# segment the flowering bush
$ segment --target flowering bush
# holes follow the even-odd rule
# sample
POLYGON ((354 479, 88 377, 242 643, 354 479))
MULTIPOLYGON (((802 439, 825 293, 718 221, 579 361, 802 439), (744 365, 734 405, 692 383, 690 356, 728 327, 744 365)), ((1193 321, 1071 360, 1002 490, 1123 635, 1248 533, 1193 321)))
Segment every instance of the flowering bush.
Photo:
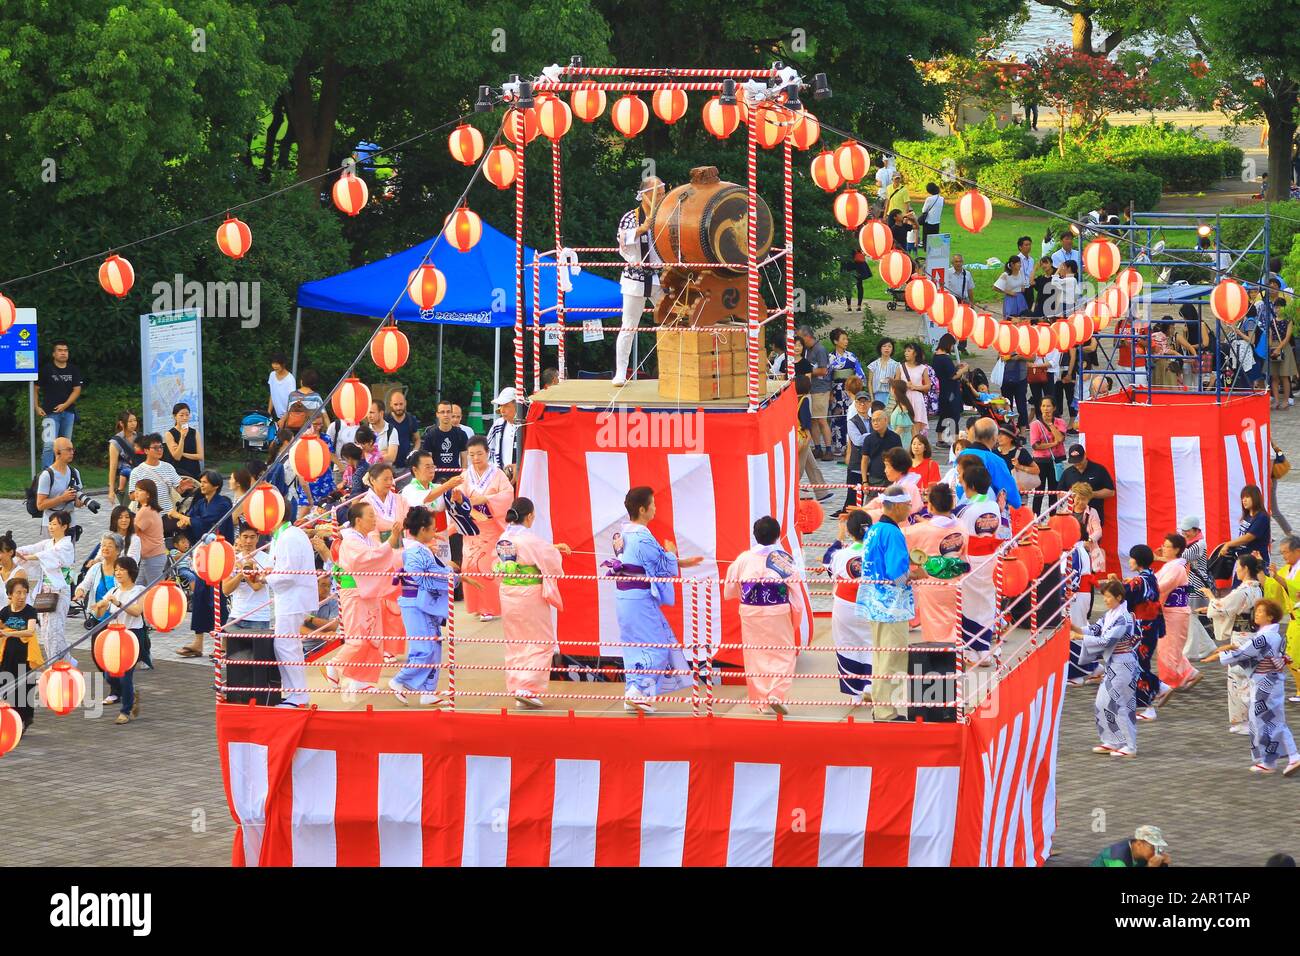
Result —
POLYGON ((1058 150, 1063 158, 1066 154, 1067 141, 1080 145, 1100 131, 1107 115, 1113 112, 1132 110, 1149 104, 1149 100, 1142 82, 1108 57, 1075 51, 1065 44, 1050 44, 1036 54, 1033 66, 1019 71, 1010 85, 1012 94, 1019 98, 1036 100, 1055 108, 1059 117, 1058 150))

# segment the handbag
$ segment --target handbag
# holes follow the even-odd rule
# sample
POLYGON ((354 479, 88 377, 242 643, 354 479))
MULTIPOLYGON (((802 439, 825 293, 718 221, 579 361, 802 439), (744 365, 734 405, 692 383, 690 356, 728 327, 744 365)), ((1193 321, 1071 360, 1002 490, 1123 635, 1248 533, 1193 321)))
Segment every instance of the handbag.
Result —
POLYGON ((1033 365, 1028 369, 1027 380, 1029 384, 1046 384, 1049 379, 1049 373, 1046 365, 1033 365))
POLYGON ((1284 455, 1280 454, 1275 458, 1271 468, 1271 474, 1273 479, 1280 479, 1286 476, 1291 469, 1291 465, 1284 455))
POLYGON ((38 593, 33 597, 32 602, 33 609, 39 614, 50 613, 56 610, 59 600, 59 593, 55 591, 43 591, 38 593))
POLYGON ((1053 459, 1053 464, 1056 480, 1059 482, 1064 471, 1067 468, 1068 464, 1066 459, 1053 459))

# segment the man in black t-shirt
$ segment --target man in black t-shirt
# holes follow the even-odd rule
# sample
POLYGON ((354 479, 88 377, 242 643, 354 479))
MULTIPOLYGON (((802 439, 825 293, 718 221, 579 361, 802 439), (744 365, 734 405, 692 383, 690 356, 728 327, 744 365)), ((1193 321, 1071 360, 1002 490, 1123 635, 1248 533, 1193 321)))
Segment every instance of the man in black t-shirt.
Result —
POLYGON ((1093 490, 1094 496, 1090 503, 1091 507, 1095 508, 1101 521, 1105 522, 1105 499, 1115 498, 1115 486, 1111 476, 1104 467, 1094 462, 1087 461, 1085 447, 1077 444, 1070 447, 1067 455, 1068 467, 1063 471, 1057 485, 1061 490, 1068 491, 1076 483, 1082 482, 1089 485, 1093 490))
POLYGON ((432 453, 438 482, 444 481, 465 468, 468 439, 464 431, 455 425, 453 418, 453 405, 444 399, 437 404, 437 423, 425 430, 422 436, 422 449, 432 453))
POLYGON ((75 405, 80 396, 84 382, 79 369, 69 361, 69 346, 65 340, 55 340, 50 361, 40 368, 36 388, 36 414, 42 418, 42 468, 48 468, 54 461, 54 440, 60 437, 71 439, 76 418, 75 405))
MULTIPOLYGON (((871 415, 871 431, 866 437, 862 445, 862 461, 866 463, 867 484, 878 487, 887 484, 884 469, 884 455, 889 449, 902 446, 900 435, 888 428, 888 416, 884 411, 878 411, 871 415)), ((874 497, 876 493, 868 492, 867 501, 874 497)))
POLYGON ((388 414, 385 419, 393 429, 398 439, 398 450, 393 464, 396 469, 406 469, 408 456, 420 447, 419 422, 415 416, 407 413, 407 402, 405 394, 399 390, 395 390, 388 395, 388 414))

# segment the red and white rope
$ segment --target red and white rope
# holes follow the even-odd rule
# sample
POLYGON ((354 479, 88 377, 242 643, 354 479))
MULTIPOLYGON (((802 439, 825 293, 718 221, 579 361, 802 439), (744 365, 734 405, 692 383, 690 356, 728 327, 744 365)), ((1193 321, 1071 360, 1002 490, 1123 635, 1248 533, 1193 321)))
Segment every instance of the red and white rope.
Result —
MULTIPOLYGON (((559 140, 553 140, 552 145, 553 206, 555 253, 557 261, 563 248, 562 225, 563 202, 561 145, 559 140)), ((558 346, 557 363, 558 381, 565 381, 566 375, 565 294, 561 283, 559 269, 556 273, 556 312, 558 324, 558 346)))
POLYGON ((794 379, 794 349, 795 327, 794 318, 795 304, 794 243, 792 169, 792 145, 788 136, 783 145, 783 175, 785 238, 785 262, 786 304, 785 310, 786 322, 786 370, 788 379, 794 379))
POLYGON ((759 359, 759 311, 761 307, 759 275, 757 260, 757 134, 759 109, 748 109, 746 166, 747 170, 747 308, 748 332, 748 408, 751 413, 759 409, 759 386, 766 379, 760 378, 759 359))

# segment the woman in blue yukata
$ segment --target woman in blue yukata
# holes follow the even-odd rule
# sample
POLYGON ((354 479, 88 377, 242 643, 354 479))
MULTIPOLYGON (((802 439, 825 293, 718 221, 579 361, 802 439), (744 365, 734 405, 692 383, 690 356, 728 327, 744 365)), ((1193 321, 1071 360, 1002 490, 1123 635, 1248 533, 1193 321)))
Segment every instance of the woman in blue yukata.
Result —
POLYGON ((1098 659, 1104 663, 1103 677, 1098 687, 1094 711, 1101 744, 1092 749, 1095 754, 1135 758, 1137 750, 1137 684, 1141 668, 1136 653, 1139 640, 1136 622, 1127 606, 1125 586, 1117 580, 1109 579, 1097 586, 1107 610, 1101 619, 1086 628, 1072 627, 1073 633, 1081 638, 1079 664, 1085 667, 1098 659))
POLYGON ((833 387, 829 410, 833 449, 836 455, 842 455, 845 449, 847 418, 851 407, 852 397, 846 389, 847 382, 854 377, 865 380, 866 375, 857 357, 849 349, 849 335, 842 329, 836 328, 829 334, 834 349, 830 353, 828 366, 833 382, 833 387))

